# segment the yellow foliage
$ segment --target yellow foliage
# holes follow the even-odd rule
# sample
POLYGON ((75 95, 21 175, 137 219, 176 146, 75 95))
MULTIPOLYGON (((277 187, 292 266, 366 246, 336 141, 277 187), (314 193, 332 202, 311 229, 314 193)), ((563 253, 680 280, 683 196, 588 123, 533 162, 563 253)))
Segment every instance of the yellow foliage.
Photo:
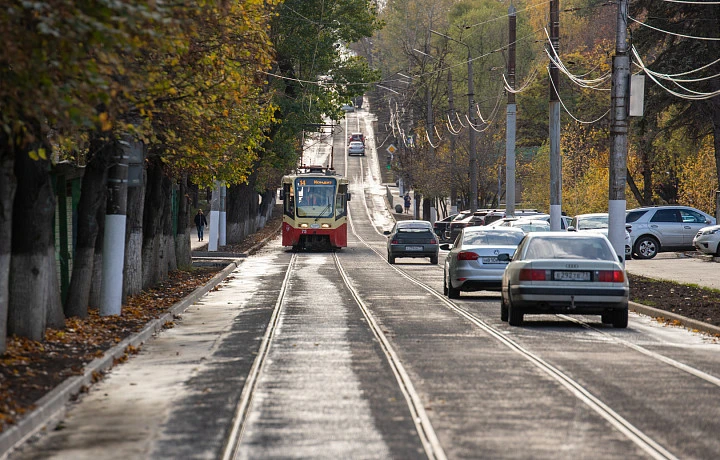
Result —
POLYGON ((718 179, 716 173, 716 162, 713 153, 712 141, 708 138, 704 143, 696 156, 689 157, 681 168, 678 173, 679 185, 678 197, 680 203, 697 208, 714 215, 715 205, 715 191, 718 187, 718 179))

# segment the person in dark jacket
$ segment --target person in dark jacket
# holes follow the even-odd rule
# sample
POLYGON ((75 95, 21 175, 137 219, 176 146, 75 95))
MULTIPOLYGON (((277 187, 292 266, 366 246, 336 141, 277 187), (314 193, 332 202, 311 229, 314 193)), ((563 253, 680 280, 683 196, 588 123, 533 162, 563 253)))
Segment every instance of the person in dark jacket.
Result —
POLYGON ((198 236, 198 242, 203 240, 204 227, 208 224, 205 216, 203 213, 202 209, 199 209, 194 219, 194 222, 197 228, 198 236))

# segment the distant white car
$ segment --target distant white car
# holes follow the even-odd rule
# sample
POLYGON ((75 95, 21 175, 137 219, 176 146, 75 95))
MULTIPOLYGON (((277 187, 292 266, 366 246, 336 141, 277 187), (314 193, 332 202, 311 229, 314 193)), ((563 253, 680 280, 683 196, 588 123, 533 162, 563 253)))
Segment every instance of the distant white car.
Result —
POLYGON ((609 323, 618 328, 627 328, 628 314, 629 285, 625 270, 618 260, 614 250, 607 238, 598 232, 533 232, 526 234, 512 257, 500 252, 497 260, 509 262, 504 272, 501 285, 501 319, 513 326, 521 325, 525 314, 563 313, 568 314, 600 314, 603 323, 609 323))
POLYGON ((365 154, 365 147, 362 141, 351 141, 348 147, 348 155, 360 155, 364 156, 365 154))
MULTIPOLYGON (((597 232, 603 234, 607 237, 608 233, 609 217, 608 213, 591 213, 589 214, 581 214, 574 217, 571 222, 568 228, 575 231, 584 231, 597 232)), ((626 226, 624 246, 625 259, 629 261, 632 257, 632 237, 627 229, 627 224, 626 226)))
POLYGON ((720 225, 715 225, 701 228, 693 239, 693 246, 699 251, 707 254, 711 254, 720 257, 720 225))

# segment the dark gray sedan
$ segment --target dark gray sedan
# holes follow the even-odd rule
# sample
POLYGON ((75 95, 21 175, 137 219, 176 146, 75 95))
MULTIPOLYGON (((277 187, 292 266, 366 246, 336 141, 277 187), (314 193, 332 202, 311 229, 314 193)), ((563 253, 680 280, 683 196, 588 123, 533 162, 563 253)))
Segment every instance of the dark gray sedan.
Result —
POLYGON ((397 257, 424 258, 429 258, 431 264, 437 264, 439 252, 439 241, 437 236, 434 232, 432 224, 428 221, 420 220, 405 220, 397 222, 391 231, 385 231, 384 234, 388 236, 387 245, 387 256, 389 264, 394 264, 397 257))

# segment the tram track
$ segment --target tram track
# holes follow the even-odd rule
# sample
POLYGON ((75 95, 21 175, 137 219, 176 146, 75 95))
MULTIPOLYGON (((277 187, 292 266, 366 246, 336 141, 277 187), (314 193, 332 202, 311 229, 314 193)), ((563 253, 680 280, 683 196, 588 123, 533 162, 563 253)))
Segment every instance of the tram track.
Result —
POLYGON ((271 317, 258 349, 257 355, 254 361, 240 396, 240 401, 237 405, 230 434, 227 438, 222 457, 223 460, 237 459, 249 411, 252 405, 253 395, 268 354, 272 340, 276 331, 292 271, 297 259, 297 254, 292 254, 271 317))

